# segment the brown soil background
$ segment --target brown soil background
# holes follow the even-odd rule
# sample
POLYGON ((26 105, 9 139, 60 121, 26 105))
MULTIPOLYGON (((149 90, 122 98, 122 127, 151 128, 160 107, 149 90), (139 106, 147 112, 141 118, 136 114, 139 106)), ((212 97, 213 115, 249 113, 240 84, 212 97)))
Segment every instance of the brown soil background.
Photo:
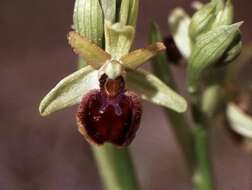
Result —
MULTIPOLYGON (((58 189, 65 190, 101 190, 101 186, 89 146, 76 129, 74 115, 76 107, 59 112, 47 118, 40 118, 38 111, 38 105, 42 97, 62 78, 75 70, 76 66, 76 58, 67 44, 66 35, 70 28, 72 21, 73 0, 68 1, 56 0, 45 0, 41 1, 35 0, 0 0, 0 7, 0 131, 0 190, 54 190, 58 189)), ((141 185, 143 190, 159 190, 163 189, 190 190, 190 182, 180 153, 171 130, 166 125, 166 121, 159 107, 145 103, 142 126, 131 148, 141 185)), ((252 157, 241 150, 221 128, 215 128, 211 133, 211 146, 217 180, 218 190, 252 190, 252 157)), ((157 20, 163 32, 168 35, 167 23, 167 15, 172 8, 180 5, 189 8, 190 0, 142 0, 141 3, 137 37, 135 47, 141 47, 147 44, 148 28, 151 20, 157 20)), ((251 14, 252 1, 246 0, 234 0, 237 20, 246 21, 242 28, 244 42, 251 40, 252 26, 251 14)), ((177 72, 179 81, 184 81, 184 72, 177 72)))

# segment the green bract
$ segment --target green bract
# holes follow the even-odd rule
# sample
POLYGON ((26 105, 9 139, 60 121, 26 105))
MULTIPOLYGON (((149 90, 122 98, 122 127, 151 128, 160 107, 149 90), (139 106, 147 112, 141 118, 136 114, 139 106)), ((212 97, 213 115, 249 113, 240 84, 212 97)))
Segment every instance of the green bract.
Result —
POLYGON ((101 8, 99 0, 76 0, 75 3, 74 13, 73 16, 74 26, 73 26, 76 32, 78 32, 81 36, 85 36, 88 39, 92 39, 92 42, 96 43, 97 45, 102 46, 103 42, 104 30, 104 22, 102 8, 101 8))

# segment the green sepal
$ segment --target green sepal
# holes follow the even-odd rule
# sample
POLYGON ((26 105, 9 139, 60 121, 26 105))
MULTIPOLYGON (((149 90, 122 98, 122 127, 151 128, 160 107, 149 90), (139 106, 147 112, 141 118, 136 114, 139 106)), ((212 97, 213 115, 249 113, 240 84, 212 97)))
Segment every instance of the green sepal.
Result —
POLYGON ((106 61, 111 59, 111 55, 109 54, 99 47, 94 43, 93 43, 86 38, 80 36, 78 33, 74 32, 70 32, 68 36, 68 39, 69 43, 73 49, 80 57, 84 59, 86 63, 90 65, 94 68, 97 69, 101 67, 106 61))
POLYGON ((40 113, 42 116, 46 116, 54 112, 73 105, 79 103, 84 95, 89 91, 92 89, 99 88, 98 79, 98 71, 93 69, 91 66, 87 66, 73 73, 62 80, 44 97, 40 104, 39 109, 40 113))
POLYGON ((111 54, 113 59, 119 60, 122 56, 126 55, 129 51, 133 42, 135 34, 135 30, 133 26, 125 25, 118 23, 113 24, 110 22, 106 21, 105 24, 105 39, 106 43, 105 47, 106 51, 107 52, 111 54))
POLYGON ((126 85, 128 89, 133 91, 139 95, 142 99, 150 102, 154 104, 168 108, 180 113, 185 112, 187 109, 187 103, 185 99, 174 91, 154 75, 142 69, 138 69, 127 73, 126 78, 125 76, 126 85))
POLYGON ((136 50, 124 56, 120 59, 124 67, 132 69, 135 69, 143 64, 155 56, 159 53, 165 50, 166 48, 163 43, 159 42, 148 46, 145 48, 136 50))
POLYGON ((76 32, 78 32, 81 36, 85 37, 95 43, 101 46, 103 45, 104 27, 104 21, 102 9, 100 5, 100 4, 99 0, 75 0, 75 5, 73 17, 74 26, 73 26, 76 32))
POLYGON ((216 17, 215 13, 216 11, 216 3, 214 3, 210 2, 202 7, 202 8, 193 15, 189 28, 189 33, 192 40, 195 41, 197 37, 201 34, 206 32, 210 30, 213 23, 216 17))
POLYGON ((191 22, 191 20, 190 18, 183 9, 177 8, 171 14, 168 19, 169 26, 171 30, 172 34, 174 38, 175 43, 182 55, 186 58, 190 57, 191 51, 191 40, 189 34, 189 26, 191 22))
POLYGON ((239 28, 242 22, 231 25, 218 27, 198 37, 194 46, 192 54, 189 60, 189 67, 188 71, 189 79, 188 89, 192 94, 197 90, 200 78, 203 73, 208 67, 212 66, 217 63, 222 59, 224 54, 229 50, 234 41, 236 41, 240 34, 239 28))

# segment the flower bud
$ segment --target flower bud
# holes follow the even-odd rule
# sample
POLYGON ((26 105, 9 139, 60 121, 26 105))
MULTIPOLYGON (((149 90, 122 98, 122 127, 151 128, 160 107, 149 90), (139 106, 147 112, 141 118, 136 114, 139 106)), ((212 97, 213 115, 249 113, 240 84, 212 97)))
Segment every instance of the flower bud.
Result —
POLYGON ((105 74, 100 77, 100 90, 93 90, 84 96, 78 110, 77 116, 77 120, 79 128, 80 133, 84 135, 89 142, 101 145, 108 142, 120 147, 129 145, 132 142, 139 127, 142 113, 142 108, 141 103, 139 97, 135 93, 125 90, 125 85, 123 77, 120 76, 115 79, 109 79, 105 74))
POLYGON ((189 27, 189 33, 192 40, 195 41, 196 37, 197 37, 201 34, 206 32, 210 30, 213 22, 214 22, 216 15, 215 17, 216 7, 216 3, 210 2, 204 6, 198 11, 193 15, 190 26, 189 27))
POLYGON ((216 18, 212 26, 212 28, 213 28, 224 25, 229 25, 233 23, 234 17, 234 10, 233 5, 231 1, 232 0, 227 0, 225 5, 222 10, 221 8, 218 12, 217 10, 216 17, 216 18))
POLYGON ((199 82, 202 75, 211 67, 216 66, 216 64, 223 62, 223 58, 227 58, 228 52, 233 55, 234 56, 230 56, 230 60, 235 57, 235 54, 239 51, 233 51, 236 53, 229 52, 233 48, 240 42, 236 40, 240 38, 240 31, 239 29, 242 23, 242 22, 230 25, 226 25, 218 27, 198 37, 193 47, 193 51, 191 56, 189 60, 189 68, 188 72, 189 76, 189 92, 192 93, 196 92, 199 86, 199 82))

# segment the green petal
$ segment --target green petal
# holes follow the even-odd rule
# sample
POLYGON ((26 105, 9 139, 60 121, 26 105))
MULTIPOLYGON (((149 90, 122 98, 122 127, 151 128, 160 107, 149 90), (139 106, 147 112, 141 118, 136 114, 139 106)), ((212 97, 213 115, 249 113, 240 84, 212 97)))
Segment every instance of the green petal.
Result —
POLYGON ((74 28, 80 35, 89 39, 100 46, 102 46, 103 42, 104 28, 103 18, 103 14, 102 9, 100 5, 99 0, 76 0, 75 3, 74 13, 73 16, 74 28))
POLYGON ((252 117, 247 114, 244 113, 239 107, 232 103, 231 102, 228 106, 227 111, 227 117, 229 121, 230 125, 234 131, 235 131, 239 134, 243 136, 248 138, 252 138, 252 117))
POLYGON ((222 26, 212 30, 209 32, 204 34, 197 38, 192 54, 189 60, 189 88, 188 90, 192 93, 193 93, 197 90, 199 81, 201 76, 206 69, 211 66, 217 63, 218 63, 225 53, 230 49, 233 42, 237 40, 240 36, 239 28, 241 24, 242 23, 237 23, 235 24, 222 26))
POLYGON ((78 33, 74 32, 70 32, 68 36, 68 39, 69 43, 76 53, 85 60, 86 63, 90 65, 94 68, 97 69, 101 67, 106 61, 111 59, 111 56, 106 52, 95 44, 91 42, 87 39, 83 37, 81 37, 78 33))
POLYGON ((186 58, 188 58, 191 54, 191 42, 189 34, 189 27, 191 20, 189 16, 187 15, 183 9, 178 8, 174 10, 169 17, 169 20, 168 20, 171 31, 175 41, 176 45, 180 51, 182 55, 186 58))
POLYGON ((173 110, 182 113, 180 112, 185 112, 187 108, 187 104, 186 100, 162 82, 162 81, 152 74, 142 69, 138 69, 133 71, 127 72, 126 79, 126 84, 128 89, 133 91, 138 94, 141 98, 152 103, 169 108, 173 110))
POLYGON ((91 66, 86 66, 63 79, 47 94, 41 102, 39 108, 40 113, 42 116, 46 116, 54 112, 73 105, 79 103, 85 93, 92 89, 99 88, 98 81, 98 71, 94 70, 91 66))
POLYGON ((128 68, 135 69, 143 64, 155 56, 159 53, 165 50, 166 48, 163 43, 158 42, 148 46, 145 48, 136 50, 124 56, 120 59, 125 67, 128 68))
POLYGON ((119 59, 123 56, 127 54, 128 54, 129 51, 133 42, 135 31, 134 27, 132 26, 127 25, 127 26, 120 23, 117 23, 113 24, 107 21, 106 23, 105 21, 105 34, 106 48, 105 46, 106 51, 112 55, 113 59, 119 59))

